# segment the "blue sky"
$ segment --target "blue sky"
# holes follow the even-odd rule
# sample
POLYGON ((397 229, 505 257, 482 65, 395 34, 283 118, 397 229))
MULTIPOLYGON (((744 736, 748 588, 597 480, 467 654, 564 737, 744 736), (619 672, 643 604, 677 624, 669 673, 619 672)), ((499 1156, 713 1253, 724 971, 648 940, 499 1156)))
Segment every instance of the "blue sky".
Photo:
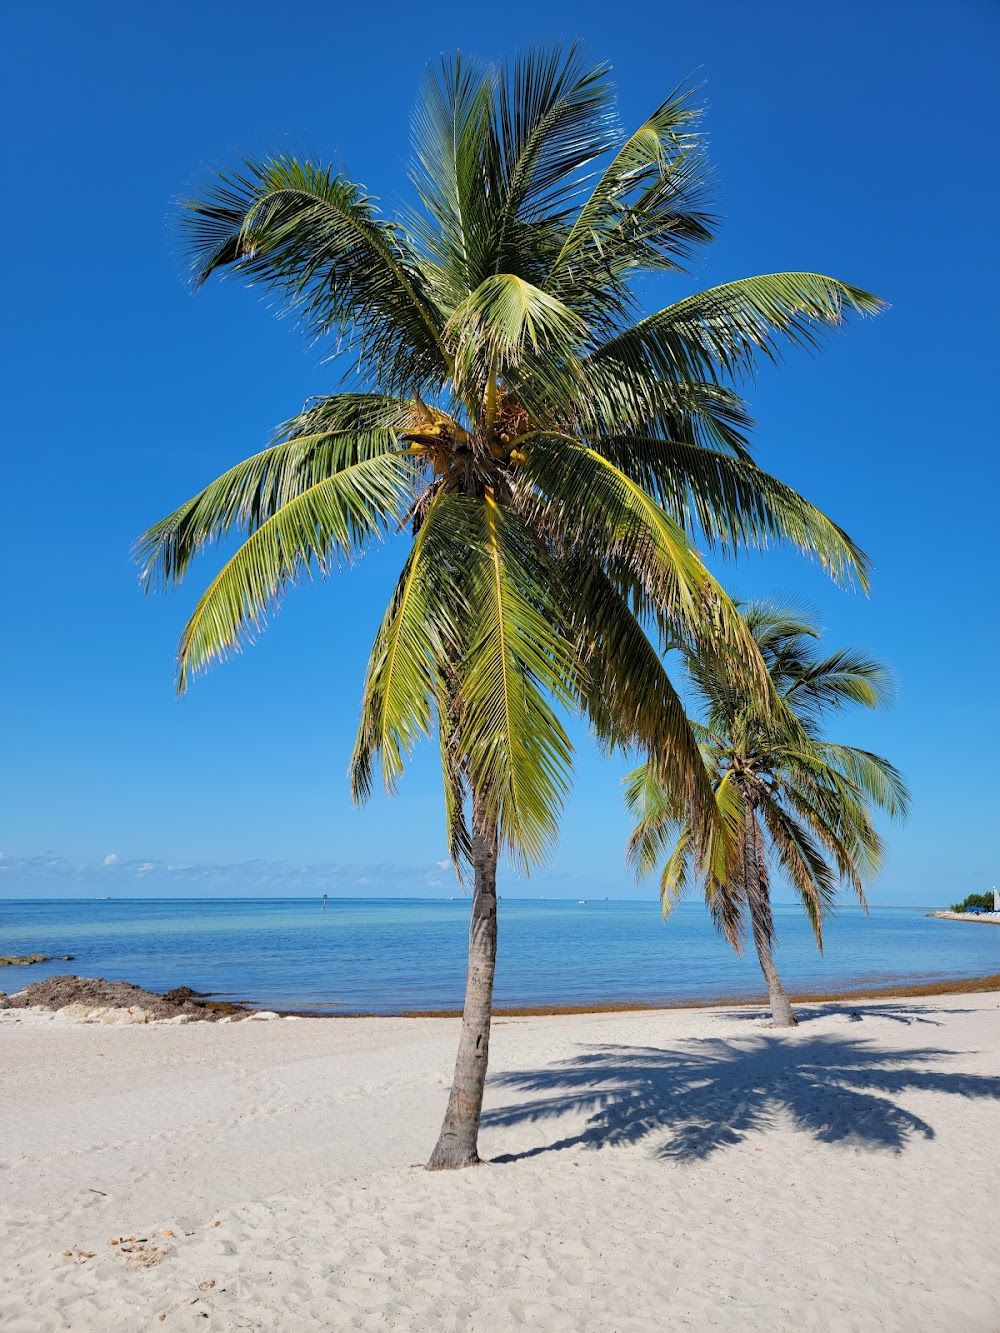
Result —
MULTIPOLYGON (((996 783, 981 776, 997 746, 997 569, 995 143, 999 10, 987 0, 773 3, 505 4, 502 11, 469 4, 350 7, 291 0, 278 11, 257 3, 35 3, 7 8, 3 122, 6 128, 4 431, 8 446, 4 492, 2 892, 5 896, 222 892, 449 893, 436 764, 418 755, 395 800, 355 810, 345 780, 365 657, 401 554, 390 546, 348 575, 295 592, 258 645, 174 699, 172 653, 183 621, 214 565, 206 560, 181 593, 143 600, 128 551, 136 534, 234 461, 256 450, 307 396, 335 388, 332 371, 252 293, 224 283, 192 296, 172 239, 172 201, 214 165, 266 148, 311 152, 344 166, 391 207, 405 195, 409 112, 426 63, 455 47, 489 58, 533 42, 575 37, 614 66, 625 122, 637 125, 678 81, 701 82, 724 227, 692 277, 663 288, 662 302, 732 277, 781 269, 823 270, 882 294, 891 311, 838 333, 817 358, 796 352, 752 387, 760 461, 822 506, 870 552, 876 570, 870 598, 834 589, 816 568, 782 551, 718 570, 735 593, 791 595, 812 605, 834 641, 862 644, 890 661, 900 684, 892 712, 842 721, 839 738, 882 751, 907 773, 916 801, 910 824, 890 833, 890 856, 873 901, 940 902, 999 881, 996 783)), ((620 766, 597 759, 581 734, 576 782, 553 867, 507 892, 637 896, 623 869, 620 766)))

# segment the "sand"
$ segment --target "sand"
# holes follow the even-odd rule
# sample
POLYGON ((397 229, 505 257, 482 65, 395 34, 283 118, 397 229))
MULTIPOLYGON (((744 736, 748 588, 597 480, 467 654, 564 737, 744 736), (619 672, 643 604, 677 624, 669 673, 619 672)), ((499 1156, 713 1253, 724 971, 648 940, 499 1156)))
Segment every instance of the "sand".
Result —
POLYGON ((493 1163, 452 1175, 414 1169, 429 1154, 443 1110, 458 1031, 451 1019, 308 1019, 107 1027, 14 1010, 0 1015, 0 1332, 130 1333, 141 1330, 440 1330, 644 1333, 648 1330, 996 1333, 1000 1326, 998 1145, 1000 1141, 1000 995, 991 994, 803 1005, 797 1030, 773 1032, 752 1007, 505 1019, 496 1023, 481 1149, 493 1163))

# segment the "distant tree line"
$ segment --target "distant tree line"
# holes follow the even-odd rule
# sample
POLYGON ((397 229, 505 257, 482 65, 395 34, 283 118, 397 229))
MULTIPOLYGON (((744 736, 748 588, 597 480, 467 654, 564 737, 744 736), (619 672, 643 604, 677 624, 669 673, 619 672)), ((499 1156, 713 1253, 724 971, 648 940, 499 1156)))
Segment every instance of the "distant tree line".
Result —
POLYGON ((977 908, 988 911, 992 911, 994 907, 994 900, 992 892, 970 893, 962 903, 952 905, 951 911, 962 912, 972 908, 977 908))

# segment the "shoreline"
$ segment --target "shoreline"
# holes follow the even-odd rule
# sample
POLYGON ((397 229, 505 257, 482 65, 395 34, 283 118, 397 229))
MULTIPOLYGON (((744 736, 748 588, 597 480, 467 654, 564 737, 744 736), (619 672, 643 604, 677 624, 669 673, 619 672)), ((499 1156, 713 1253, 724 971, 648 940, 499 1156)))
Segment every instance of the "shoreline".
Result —
MULTIPOLYGON (((195 991, 186 986, 158 993, 121 981, 74 976, 55 977, 38 984, 38 995, 33 984, 0 999, 0 1008, 20 1010, 39 1008, 58 1012, 68 1005, 82 1021, 87 1006, 102 1014, 110 1005, 130 1014, 135 1008, 175 1022, 202 1021, 238 1021, 242 1018, 263 1017, 337 1019, 460 1019, 463 1011, 457 1007, 397 1010, 388 1012, 360 1008, 340 1009, 334 1012, 262 1003, 247 998, 237 1002, 215 999, 212 993, 195 991), (49 983, 65 983, 53 994, 49 983)), ((584 1001, 571 1003, 495 1004, 491 1013, 498 1019, 681 1012, 735 1008, 766 1008, 769 1000, 760 992, 742 992, 724 997, 690 997, 658 1001, 650 999, 584 1001)), ((840 989, 791 989, 787 991, 792 1004, 802 1004, 1000 992, 1000 973, 972 976, 862 984, 840 989)), ((149 1021, 145 1017, 120 1021, 149 1021)))
POLYGON ((943 909, 933 911, 926 914, 928 918, 984 924, 1000 925, 1000 912, 982 912, 978 913, 962 912, 961 913, 943 909))
MULTIPOLYGON (((687 999, 674 1002, 631 1001, 569 1004, 517 1005, 496 1005, 491 1013, 497 1018, 562 1016, 718 1009, 732 1007, 767 1007, 767 998, 760 995, 741 994, 721 999, 687 999)), ((917 998, 943 995, 1000 992, 1000 973, 970 978, 957 978, 924 982, 905 982, 832 991, 788 991, 791 1003, 815 1003, 870 999, 917 998)), ((390 1014, 359 1010, 326 1014, 305 1010, 276 1010, 282 1013, 301 1017, 342 1019, 363 1018, 453 1019, 462 1017, 462 1009, 405 1010, 390 1014)))

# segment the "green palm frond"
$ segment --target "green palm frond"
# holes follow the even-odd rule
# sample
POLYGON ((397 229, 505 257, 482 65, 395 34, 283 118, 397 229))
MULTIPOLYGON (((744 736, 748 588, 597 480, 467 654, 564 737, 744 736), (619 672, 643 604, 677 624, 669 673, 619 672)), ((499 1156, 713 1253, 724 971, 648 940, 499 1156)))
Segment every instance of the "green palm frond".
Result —
POLYGON ((593 360, 610 362, 625 372, 644 377, 652 373, 666 378, 707 380, 720 375, 741 376, 751 374, 758 357, 777 360, 782 342, 811 349, 819 346, 821 329, 839 324, 850 310, 859 314, 877 314, 885 304, 872 294, 832 278, 812 273, 777 273, 730 282, 677 302, 641 321, 606 342, 593 353, 593 360))
POLYGON ((843 884, 854 891, 859 900, 864 903, 864 878, 876 875, 880 868, 884 852, 884 845, 856 792, 846 782, 831 781, 826 783, 805 784, 790 782, 785 784, 782 805, 806 827, 824 849, 828 858, 835 866, 843 884))
POLYGON ((699 531, 711 545, 729 553, 748 548, 765 549, 773 541, 787 541, 805 554, 814 556, 833 579, 844 584, 854 580, 867 590, 869 569, 867 557, 844 531, 790 487, 746 460, 692 443, 644 437, 626 436, 597 441, 599 451, 646 490, 689 532, 699 531))
POLYGON ((405 755, 430 731, 440 699, 441 679, 456 655, 463 613, 462 581, 453 577, 463 564, 475 518, 474 507, 464 498, 438 489, 430 502, 372 647, 364 688, 359 726, 351 763, 352 792, 357 800, 365 800, 372 793, 374 760, 380 758, 384 785, 391 794, 403 771, 405 755))
POLYGON ((566 51, 534 51, 506 66, 488 66, 458 56, 443 62, 426 83, 413 123, 415 161, 412 176, 425 212, 411 220, 411 228, 433 265, 433 284, 450 310, 493 274, 513 270, 531 282, 542 277, 563 240, 562 211, 569 204, 584 167, 608 148, 615 123, 605 66, 587 68, 575 46, 566 51))
POLYGON ((223 657, 253 635, 293 582, 312 568, 327 574, 335 560, 349 561, 371 538, 392 528, 412 481, 412 460, 408 453, 378 453, 328 475, 281 506, 264 524, 255 530, 209 584, 184 630, 178 652, 178 691, 184 693, 191 675, 223 657))
POLYGON ((817 740, 812 747, 822 761, 839 769, 864 796, 894 819, 905 819, 909 811, 910 794, 902 775, 889 761, 879 755, 857 748, 817 740))
MULTIPOLYGON (((461 385, 495 377, 524 362, 530 352, 532 360, 542 359, 553 345, 560 346, 577 342, 583 329, 579 317, 554 297, 512 273, 498 273, 487 278, 456 307, 449 319, 445 334, 455 352, 456 377, 461 385)), ((556 393, 571 387, 575 361, 562 356, 550 361, 547 387, 556 393)), ((526 406, 537 408, 529 388, 526 406)))
POLYGON ((626 808, 635 822, 626 850, 626 860, 638 878, 646 878, 662 860, 660 895, 664 918, 687 889, 700 880, 704 888, 706 901, 717 926, 739 953, 742 942, 744 901, 732 886, 738 874, 744 826, 748 815, 740 790, 725 776, 714 788, 709 811, 700 812, 696 824, 691 821, 691 806, 684 793, 655 765, 648 761, 623 778, 626 808))
POLYGON ((810 661, 794 674, 783 696, 798 710, 823 711, 827 709, 838 709, 851 704, 874 709, 890 701, 893 686, 891 676, 884 664, 868 655, 846 647, 823 659, 810 661))
POLYGON ((686 806, 662 779, 654 765, 647 762, 634 769, 622 779, 626 809, 635 824, 627 845, 626 855, 627 863, 640 878, 650 875, 662 858, 669 855, 674 844, 685 834, 685 846, 689 847, 691 838, 690 831, 686 829, 686 806))
POLYGON ((583 680, 584 709, 596 739, 608 750, 641 750, 656 757, 650 768, 663 790, 672 792, 675 803, 691 819, 708 818, 713 804, 711 784, 699 748, 698 737, 664 665, 619 590, 599 567, 570 555, 560 570, 565 586, 574 589, 566 630, 588 670, 583 680))
POLYGON ((440 334, 442 321, 423 280, 417 256, 401 227, 379 218, 373 198, 347 177, 306 161, 282 156, 244 162, 240 172, 218 173, 201 197, 185 201, 184 234, 197 284, 226 267, 249 283, 263 283, 274 289, 285 308, 296 315, 313 337, 345 337, 383 389, 441 385, 451 368, 440 334))
POLYGON ((504 508, 488 495, 477 511, 480 537, 470 552, 466 593, 469 608, 458 686, 461 702, 462 749, 471 785, 482 793, 488 814, 498 828, 502 846, 526 867, 543 859, 555 840, 558 816, 568 787, 572 748, 552 704, 571 704, 577 695, 580 666, 571 644, 558 631, 559 619, 553 593, 555 578, 546 572, 542 555, 504 508))
POLYGON ((315 404, 283 427, 284 439, 231 468, 186 503, 148 530, 135 545, 134 554, 141 567, 140 580, 145 589, 180 583, 192 559, 202 548, 232 531, 253 533, 285 504, 328 477, 365 460, 398 449, 398 433, 412 415, 412 409, 396 400, 373 395, 344 394, 315 404))
POLYGON ((779 863, 799 897, 806 911, 819 951, 823 950, 823 921, 830 913, 834 905, 837 883, 828 863, 805 823, 796 819, 778 803, 773 801, 765 803, 761 812, 779 863))
POLYGON ((682 269, 694 252, 713 239, 715 219, 707 208, 707 187, 710 177, 700 137, 691 131, 700 114, 683 91, 670 96, 644 125, 625 140, 577 214, 548 275, 546 284, 572 302, 603 340, 616 334, 638 307, 632 282, 639 273, 682 269))
POLYGON ((573 536, 584 548, 595 551, 606 568, 624 570, 650 600, 652 609, 692 636, 704 652, 714 644, 751 688, 757 683, 759 707, 767 709, 770 697, 767 677, 755 645, 734 605, 706 568, 681 525, 657 503, 645 489, 596 450, 570 438, 539 433, 525 438, 521 445, 526 455, 524 476, 544 499, 538 506, 547 524, 573 536))
POLYGON ((680 832, 672 849, 664 862, 659 885, 662 914, 664 921, 688 888, 692 876, 693 844, 693 835, 690 828, 686 827, 680 832))
POLYGON ((448 852, 460 883, 464 883, 465 869, 472 863, 472 838, 465 810, 468 794, 468 784, 462 770, 459 695, 456 670, 449 667, 439 673, 437 697, 437 724, 442 773, 448 852))
POLYGON ((575 387, 573 401, 579 426, 575 433, 593 446, 623 438, 666 438, 721 451, 752 463, 749 436, 754 424, 745 400, 729 386, 709 381, 674 381, 650 376, 643 380, 619 374, 611 364, 590 361, 580 385, 575 387))
POLYGON ((579 281, 578 270, 594 258, 603 258, 606 270, 615 267, 675 267, 678 254, 686 254, 689 245, 712 240, 711 217, 692 205, 707 173, 700 138, 691 132, 701 113, 691 105, 689 93, 679 90, 670 95, 644 124, 625 140, 581 207, 553 265, 552 278, 568 272, 568 282, 579 281))
POLYGON ((532 237, 531 225, 542 218, 558 217, 576 199, 584 170, 612 146, 617 128, 612 88, 607 79, 607 65, 588 66, 577 43, 564 52, 558 47, 526 52, 499 73, 493 123, 504 187, 497 222, 497 270, 503 271, 506 259, 524 260, 523 229, 532 237))

